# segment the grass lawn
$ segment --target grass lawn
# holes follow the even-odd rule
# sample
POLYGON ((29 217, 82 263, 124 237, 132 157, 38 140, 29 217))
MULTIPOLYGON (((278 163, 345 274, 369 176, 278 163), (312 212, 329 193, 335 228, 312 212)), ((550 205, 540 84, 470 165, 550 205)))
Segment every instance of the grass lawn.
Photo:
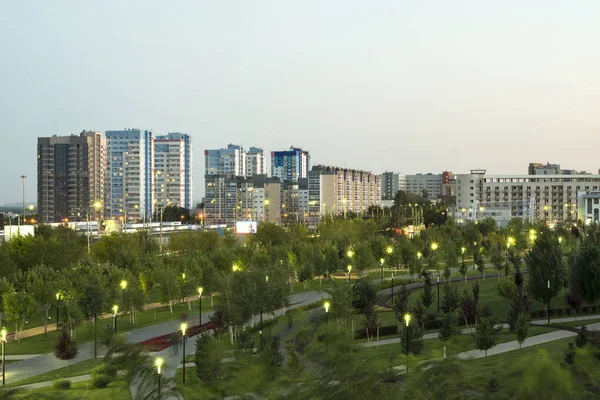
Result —
POLYGON ((20 381, 12 382, 6 386, 10 387, 19 386, 33 383, 58 380, 58 379, 90 374, 95 367, 103 364, 101 359, 94 360, 92 359, 69 365, 68 369, 65 367, 43 373, 20 381))
MULTIPOLYGON (((196 311, 189 312, 187 303, 173 305, 173 314, 171 314, 168 307, 161 307, 156 309, 145 311, 141 311, 137 313, 137 324, 134 325, 129 322, 129 315, 122 315, 118 317, 118 334, 168 321, 177 320, 184 314, 193 315, 197 313, 197 304, 196 311)), ((54 325, 46 337, 42 334, 22 339, 20 344, 15 341, 7 343, 6 348, 7 354, 40 354, 53 352, 57 334, 54 325)), ((90 322, 85 322, 77 327, 76 336, 76 340, 79 345, 84 343, 93 341, 93 324, 90 322)), ((113 326, 112 318, 98 320, 98 337, 100 338, 106 326, 113 326)), ((203 312, 211 309, 206 307, 204 303, 208 303, 206 306, 210 308, 210 302, 203 301, 203 306, 203 312)))
POLYGON ((59 398, 63 400, 73 400, 77 399, 94 400, 102 400, 106 399, 115 400, 131 400, 130 389, 128 383, 121 379, 117 379, 109 384, 107 388, 99 389, 91 387, 91 382, 86 382, 74 383, 69 390, 58 390, 51 387, 38 389, 27 390, 19 392, 9 398, 22 399, 36 399, 49 397, 50 398, 59 398))

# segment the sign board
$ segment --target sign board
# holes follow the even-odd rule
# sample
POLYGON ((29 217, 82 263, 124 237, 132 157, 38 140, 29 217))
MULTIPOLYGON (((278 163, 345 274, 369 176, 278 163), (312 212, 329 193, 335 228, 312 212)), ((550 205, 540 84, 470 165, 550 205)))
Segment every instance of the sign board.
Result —
POLYGON ((252 234, 257 232, 257 222, 255 221, 236 221, 236 234, 252 234))

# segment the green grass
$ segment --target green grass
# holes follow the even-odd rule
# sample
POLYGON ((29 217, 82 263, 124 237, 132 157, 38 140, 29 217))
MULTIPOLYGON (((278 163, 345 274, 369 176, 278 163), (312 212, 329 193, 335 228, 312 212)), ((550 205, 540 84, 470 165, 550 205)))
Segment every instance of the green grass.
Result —
MULTIPOLYGON (((129 322, 129 315, 122 315, 118 317, 117 328, 118 326, 118 333, 122 333, 168 321, 177 320, 184 314, 193 315, 197 313, 197 301, 196 303, 196 309, 190 312, 186 303, 173 305, 173 314, 171 314, 168 307, 162 307, 137 313, 137 324, 134 325, 129 322)), ((20 344, 15 341, 7 343, 6 348, 7 354, 40 354, 53 352, 57 334, 54 326, 49 331, 47 337, 42 334, 22 339, 20 344)), ((77 327, 76 334, 76 339, 77 343, 81 344, 93 341, 94 336, 93 331, 93 324, 90 322, 85 322, 77 327)), ((106 325, 111 326, 113 325, 112 317, 98 320, 98 337, 100 338, 104 330, 106 325)), ((211 308, 206 308, 203 301, 203 312, 211 308)), ((210 302, 208 302, 207 307, 210 307, 210 302)))
POLYGON ((11 383, 6 386, 10 387, 19 386, 33 383, 58 380, 58 379, 90 374, 95 367, 104 364, 100 358, 96 360, 92 359, 69 365, 69 367, 64 367, 50 371, 25 379, 11 383))
POLYGON ((51 387, 21 391, 9 398, 18 399, 30 399, 32 400, 42 398, 59 398, 62 400, 73 400, 77 399, 94 400, 103 400, 107 399, 114 400, 131 400, 129 385, 123 379, 117 379, 109 384, 107 388, 99 389, 91 387, 91 382, 86 382, 74 383, 69 390, 58 390, 51 387))

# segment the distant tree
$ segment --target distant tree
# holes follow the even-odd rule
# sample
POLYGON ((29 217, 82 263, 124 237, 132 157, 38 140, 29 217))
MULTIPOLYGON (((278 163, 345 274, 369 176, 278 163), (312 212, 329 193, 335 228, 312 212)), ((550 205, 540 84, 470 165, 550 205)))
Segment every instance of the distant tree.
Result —
POLYGON ((331 306, 329 312, 331 318, 335 319, 338 324, 345 322, 351 316, 351 307, 350 307, 352 296, 351 292, 345 283, 341 283, 334 280, 331 286, 325 290, 329 295, 329 299, 331 306))
POLYGON ((15 326, 15 335, 18 342, 20 344, 21 333, 27 321, 34 312, 35 310, 35 301, 32 295, 24 291, 13 291, 3 296, 4 307, 6 314, 6 318, 15 326))
POLYGON ((478 302, 479 298, 480 288, 478 282, 475 282, 475 283, 472 288, 473 295, 476 305, 478 302))
POLYGON ((477 304, 473 296, 466 291, 465 290, 461 298, 460 305, 460 312, 467 326, 475 322, 477 314, 477 304))
POLYGON ((423 305, 420 300, 416 300, 415 304, 410 308, 410 314, 415 318, 418 325, 423 331, 423 319, 425 312, 424 306, 423 305))
POLYGON ((442 311, 447 314, 456 311, 458 308, 460 300, 456 286, 444 285, 443 294, 443 298, 441 306, 442 311))
POLYGON ((517 294, 511 298, 509 304, 509 308, 507 316, 507 321, 509 325, 509 331, 513 332, 516 330, 518 317, 521 315, 530 315, 531 302, 528 295, 522 292, 517 292, 517 294))
POLYGON ((421 295, 421 301, 425 308, 428 308, 433 302, 433 293, 431 280, 430 275, 429 273, 425 273, 424 291, 421 295))
POLYGON ((410 295, 410 292, 407 290, 405 285, 402 285, 397 295, 394 300, 393 307, 397 320, 401 323, 404 321, 404 317, 409 311, 408 303, 410 295))
POLYGON ((367 278, 362 278, 355 283, 352 287, 352 292, 353 298, 352 302, 354 307, 362 311, 369 305, 375 303, 377 295, 377 288, 372 284, 371 279, 367 278))
POLYGON ((571 288, 578 292, 583 300, 588 304, 592 304, 600 299, 600 232, 592 231, 582 240, 579 252, 576 255, 571 261, 571 288))
POLYGON ((564 286, 566 274, 565 270, 562 264, 562 255, 557 237, 550 231, 546 229, 540 232, 531 251, 527 254, 526 261, 529 270, 528 289, 533 298, 545 304, 558 295, 564 286))
POLYGON ((222 361, 223 355, 223 351, 222 347, 207 335, 199 335, 196 341, 195 361, 196 367, 196 374, 200 380, 209 387, 215 390, 219 390, 223 376, 222 361))
POLYGON ((490 319, 485 317, 480 317, 476 325, 475 330, 475 338, 476 348, 481 351, 485 351, 486 364, 487 362, 487 354, 488 350, 495 346, 496 342, 496 337, 497 331, 494 327, 490 319))
POLYGON ((262 356, 266 366, 267 366, 267 369, 269 377, 273 378, 282 365, 283 363, 283 355, 280 351, 280 343, 279 336, 273 336, 267 335, 266 340, 266 345, 262 356))
POLYGON ((519 344, 520 349, 523 342, 524 342, 528 335, 529 323, 529 319, 528 314, 523 313, 518 316, 516 321, 515 332, 516 330, 517 340, 519 344))
POLYGON ((517 293, 517 287, 513 279, 509 277, 505 277, 499 281, 497 285, 497 293, 504 298, 508 300, 512 299, 517 293))
POLYGON ((440 340, 445 341, 449 340, 452 337, 461 333, 461 330, 459 329, 456 314, 455 312, 450 312, 445 314, 442 321, 442 325, 439 332, 439 336, 440 340))
POLYGON ((577 288, 573 287, 571 288, 565 292, 565 300, 568 305, 574 310, 576 315, 578 314, 581 307, 582 301, 581 297, 577 288))
POLYGON ((464 258, 461 262, 459 269, 460 272, 464 279, 465 285, 467 282, 467 277, 468 267, 464 260, 464 258))
POLYGON ((66 362, 67 370, 68 368, 68 361, 73 359, 77 356, 78 352, 78 347, 76 343, 65 329, 62 329, 57 337, 55 348, 55 355, 57 358, 66 362))
POLYGON ((31 269, 28 273, 27 278, 29 291, 32 295, 37 306, 41 314, 44 328, 44 334, 46 337, 49 317, 48 314, 50 307, 55 298, 56 290, 55 284, 56 278, 56 273, 49 267, 41 265, 31 269))
MULTIPOLYGON (((401 344, 402 352, 406 354, 407 348, 407 344, 409 344, 409 352, 416 355, 420 354, 423 348, 423 333, 420 327, 414 323, 410 323, 408 329, 409 334, 407 343, 404 331, 401 336, 401 344)), ((403 327, 405 330, 406 328, 404 325, 403 327)))

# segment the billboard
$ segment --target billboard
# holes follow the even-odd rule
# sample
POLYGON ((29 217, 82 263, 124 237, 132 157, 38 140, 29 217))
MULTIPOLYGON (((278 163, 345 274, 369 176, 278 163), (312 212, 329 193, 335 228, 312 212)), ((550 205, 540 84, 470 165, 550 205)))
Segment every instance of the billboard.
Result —
POLYGON ((35 227, 32 225, 24 225, 20 226, 10 225, 5 225, 5 234, 4 239, 6 242, 10 241, 13 237, 18 236, 25 236, 30 235, 35 236, 35 227))
POLYGON ((236 234, 252 234, 257 232, 257 222, 255 221, 236 221, 236 234))

